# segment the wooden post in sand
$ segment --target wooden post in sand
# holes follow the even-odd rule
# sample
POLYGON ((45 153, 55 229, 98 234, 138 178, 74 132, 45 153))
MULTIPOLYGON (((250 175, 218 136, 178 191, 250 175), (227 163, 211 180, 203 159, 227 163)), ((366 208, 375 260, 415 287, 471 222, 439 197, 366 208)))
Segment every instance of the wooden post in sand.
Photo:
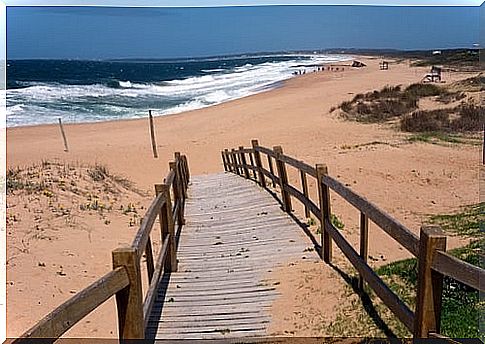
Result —
MULTIPOLYGON (((360 219, 360 256, 363 260, 363 261, 367 263, 368 251, 368 237, 369 223, 367 215, 365 213, 361 212, 360 219)), ((361 273, 360 275, 359 273, 358 286, 359 290, 363 291, 364 289, 364 278, 361 273)))
POLYGON ((446 237, 438 226, 429 226, 427 227, 422 227, 420 233, 418 265, 418 285, 416 299, 416 306, 414 328, 413 334, 414 338, 427 338, 430 332, 440 333, 440 321, 442 297, 443 279, 443 275, 435 271, 431 268, 437 250, 446 251, 446 237))
POLYGON ((140 262, 137 258, 138 252, 132 247, 116 248, 112 253, 113 268, 124 267, 128 275, 130 284, 125 288, 116 294, 116 300, 118 312, 118 330, 120 339, 144 339, 143 300, 140 266, 140 262))
POLYGON ((158 154, 156 144, 153 119, 152 112, 152 110, 149 110, 149 115, 150 129, 151 139, 153 154, 154 158, 158 158, 158 154))
POLYGON ((257 168, 259 183, 262 188, 266 187, 265 178, 265 177, 262 171, 262 164, 260 152, 256 149, 258 148, 259 144, 258 140, 252 140, 251 142, 254 152, 255 157, 255 161, 257 168))
POLYGON ((67 152, 68 152, 68 146, 66 136, 63 127, 61 118, 59 116, 58 120, 61 132, 63 138, 64 146, 64 151, 67 152))
POLYGON ((330 191, 329 188, 323 181, 324 176, 328 174, 328 169, 326 165, 322 164, 316 164, 317 183, 319 199, 319 203, 321 212, 320 220, 321 240, 321 255, 326 263, 331 263, 332 257, 332 244, 331 237, 327 229, 329 225, 331 225, 330 191))
POLYGON ((287 192, 288 179, 285 162, 281 160, 280 156, 283 155, 283 150, 281 146, 273 146, 273 150, 276 155, 276 164, 278 172, 278 176, 280 183, 281 194, 282 196, 283 210, 291 215, 292 210, 292 206, 291 197, 288 191, 287 192))
POLYGON ((485 122, 483 125, 483 137, 482 154, 482 164, 485 165, 485 122))

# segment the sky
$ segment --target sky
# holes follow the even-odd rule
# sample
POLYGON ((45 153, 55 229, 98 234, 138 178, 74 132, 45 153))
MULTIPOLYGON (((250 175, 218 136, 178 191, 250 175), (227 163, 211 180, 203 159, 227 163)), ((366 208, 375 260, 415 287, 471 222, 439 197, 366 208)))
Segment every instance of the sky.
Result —
POLYGON ((8 5, 15 6, 26 5, 30 6, 51 5, 91 5, 114 6, 120 7, 125 6, 173 6, 177 7, 186 6, 198 7, 201 6, 220 6, 243 5, 280 5, 289 4, 312 5, 363 5, 410 6, 414 5, 421 6, 480 6, 484 0, 302 0, 299 1, 295 0, 139 0, 135 1, 131 0, 37 0, 1 0, 8 5))
MULTIPOLYGON (((403 49, 438 49, 460 47, 470 47, 479 40, 479 7, 407 7, 385 6, 270 6, 248 7, 174 8, 61 7, 18 7, 8 6, 7 11, 7 55, 8 59, 34 58, 81 59, 194 57, 243 53, 248 52, 344 48, 403 49)), ((187 0, 176 3, 188 5, 192 2, 187 0)), ((388 2, 397 6, 403 1, 388 2)), ((451 2, 434 0, 434 4, 451 2)))

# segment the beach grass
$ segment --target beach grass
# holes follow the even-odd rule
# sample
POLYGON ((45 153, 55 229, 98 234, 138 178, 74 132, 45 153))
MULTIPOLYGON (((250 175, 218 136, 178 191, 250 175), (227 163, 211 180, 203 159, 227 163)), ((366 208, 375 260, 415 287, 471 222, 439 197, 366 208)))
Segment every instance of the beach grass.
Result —
MULTIPOLYGON (((364 292, 360 292, 357 288, 357 275, 355 270, 351 268, 346 277, 349 283, 343 292, 344 296, 349 297, 351 302, 339 307, 337 317, 330 325, 330 332, 335 336, 371 336, 378 337, 384 335, 390 337, 409 338, 413 335, 382 302, 369 286, 364 285, 364 292), (360 293, 358 299, 355 293, 360 293)), ((479 315, 485 311, 485 305, 480 300, 478 291, 445 275, 443 286, 443 296, 441 318, 441 334, 453 338, 479 338, 479 315)), ((483 219, 483 203, 463 207, 457 212, 450 214, 431 215, 428 222, 439 225, 448 233, 462 236, 473 239, 468 245, 447 251, 452 255, 471 264, 483 267, 483 262, 480 261, 480 253, 485 242, 485 238, 479 226, 483 219)), ((397 261, 378 267, 375 271, 391 289, 411 310, 415 310, 415 302, 418 279, 418 265, 417 258, 412 258, 397 261)))
MULTIPOLYGON (((480 303, 478 291, 459 282, 449 277, 445 276, 443 286, 443 296, 441 316, 441 334, 454 338, 478 338, 480 333, 479 330, 479 313, 485 311, 484 305, 480 303)), ((388 284, 391 289, 406 303, 413 309, 415 308, 415 292, 417 285, 417 258, 412 258, 391 263, 381 267, 376 271, 388 284)), ((466 246, 448 251, 452 255, 471 264, 479 266, 479 252, 485 241, 481 239, 472 242, 466 246)))
POLYGON ((481 104, 477 104, 473 97, 469 98, 466 92, 480 92, 482 87, 479 83, 485 79, 480 73, 479 75, 453 83, 447 87, 429 83, 415 83, 404 88, 400 85, 394 86, 386 86, 381 89, 355 95, 351 100, 344 101, 337 106, 330 109, 331 113, 339 108, 344 119, 365 123, 390 123, 401 131, 415 134, 406 139, 410 142, 470 144, 475 146, 482 143, 469 135, 482 130, 485 119, 485 108, 481 104), (419 109, 420 99, 427 98, 445 105, 445 107, 431 109, 419 109))

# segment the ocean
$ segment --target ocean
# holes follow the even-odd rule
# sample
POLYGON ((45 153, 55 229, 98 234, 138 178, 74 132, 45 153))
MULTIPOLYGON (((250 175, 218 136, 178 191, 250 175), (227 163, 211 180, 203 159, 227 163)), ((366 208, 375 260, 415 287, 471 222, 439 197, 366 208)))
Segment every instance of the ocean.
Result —
POLYGON ((282 81, 292 77, 295 71, 315 64, 336 62, 350 59, 344 56, 309 54, 271 54, 248 56, 228 56, 205 58, 161 60, 122 60, 100 61, 65 60, 8 60, 7 65, 7 90, 6 97, 7 127, 56 123, 59 117, 66 123, 93 122, 146 117, 150 108, 155 116, 160 115, 173 114, 205 107, 257 93, 277 87, 282 81))

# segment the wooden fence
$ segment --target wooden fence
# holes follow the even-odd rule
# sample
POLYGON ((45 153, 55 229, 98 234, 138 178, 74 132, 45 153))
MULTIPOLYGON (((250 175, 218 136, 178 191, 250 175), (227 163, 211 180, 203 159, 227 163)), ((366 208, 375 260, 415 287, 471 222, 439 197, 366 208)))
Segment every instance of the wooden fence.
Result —
POLYGON ((155 184, 156 196, 146 213, 131 246, 119 248, 112 251, 113 270, 106 274, 62 304, 46 316, 13 343, 20 342, 30 338, 49 338, 42 343, 53 342, 74 325, 111 297, 116 296, 119 337, 123 339, 145 339, 145 330, 152 307, 155 300, 160 279, 163 274, 177 271, 177 250, 176 233, 181 230, 184 223, 184 209, 190 175, 186 156, 175 153, 175 160, 169 164, 170 171, 162 184, 155 184), (161 247, 158 256, 154 259, 150 234, 157 217, 160 221, 161 247), (145 254, 149 288, 144 296, 142 289, 141 259, 145 254))
POLYGON ((257 140, 253 140, 251 148, 226 149, 221 152, 224 169, 256 182, 265 189, 269 181, 274 187, 278 186, 281 193, 280 198, 284 211, 292 213, 292 198, 303 203, 307 219, 312 213, 319 219, 321 231, 321 255, 326 263, 332 262, 332 240, 336 244, 359 273, 359 287, 363 288, 364 280, 396 316, 416 337, 440 337, 440 323, 443 277, 448 276, 479 291, 485 291, 484 285, 479 283, 480 280, 485 281, 485 270, 458 259, 446 253, 446 236, 436 227, 421 227, 419 238, 403 225, 372 203, 356 193, 328 174, 327 165, 317 163, 314 167, 284 154, 281 146, 276 146, 271 149, 260 146, 257 140), (392 291, 367 263, 368 249, 368 227, 369 219, 373 222, 418 259, 418 284, 416 302, 416 308, 414 312, 392 291), (358 251, 349 243, 331 221, 331 209, 330 194, 331 190, 360 211, 360 246, 358 251), (287 165, 298 169, 301 179, 300 190, 288 182, 287 165), (307 176, 315 178, 318 191, 318 205, 309 197, 307 176), (263 156, 266 156, 267 163, 263 164, 263 156))

